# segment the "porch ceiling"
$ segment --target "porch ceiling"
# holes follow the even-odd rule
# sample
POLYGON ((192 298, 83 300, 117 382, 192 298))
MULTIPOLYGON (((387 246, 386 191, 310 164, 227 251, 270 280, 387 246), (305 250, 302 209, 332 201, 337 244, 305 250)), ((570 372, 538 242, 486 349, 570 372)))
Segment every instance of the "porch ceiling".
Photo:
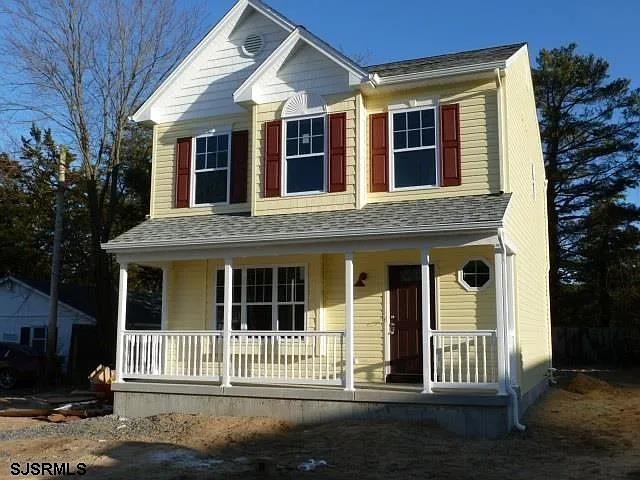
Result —
POLYGON ((383 236, 391 238, 412 235, 461 233, 500 228, 511 194, 498 194, 370 204, 359 210, 350 210, 262 216, 236 215, 214 215, 150 219, 103 245, 107 251, 115 253, 128 253, 199 247, 226 247, 273 244, 286 242, 369 239, 383 236))

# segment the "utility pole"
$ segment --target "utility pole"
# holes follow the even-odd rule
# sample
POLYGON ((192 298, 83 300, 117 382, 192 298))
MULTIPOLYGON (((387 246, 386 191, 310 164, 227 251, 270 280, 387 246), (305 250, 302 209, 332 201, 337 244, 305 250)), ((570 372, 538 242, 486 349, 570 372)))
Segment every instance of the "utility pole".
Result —
POLYGON ((61 248, 63 229, 65 181, 66 171, 66 157, 67 153, 65 147, 61 147, 60 150, 56 190, 55 219, 54 235, 51 270, 50 291, 50 299, 47 334, 47 362, 46 367, 47 381, 51 382, 55 379, 57 358, 58 318, 58 309, 59 287, 61 263, 61 248))

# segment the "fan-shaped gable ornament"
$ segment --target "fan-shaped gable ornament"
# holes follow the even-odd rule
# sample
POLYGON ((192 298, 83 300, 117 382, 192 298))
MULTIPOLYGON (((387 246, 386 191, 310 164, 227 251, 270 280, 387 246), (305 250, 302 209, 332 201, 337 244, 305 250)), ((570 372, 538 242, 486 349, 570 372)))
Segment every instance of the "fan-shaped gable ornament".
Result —
POLYGON ((323 97, 319 95, 311 93, 304 92, 295 95, 291 97, 285 102, 282 113, 282 118, 286 118, 291 117, 307 115, 322 114, 326 113, 327 109, 326 103, 323 97))

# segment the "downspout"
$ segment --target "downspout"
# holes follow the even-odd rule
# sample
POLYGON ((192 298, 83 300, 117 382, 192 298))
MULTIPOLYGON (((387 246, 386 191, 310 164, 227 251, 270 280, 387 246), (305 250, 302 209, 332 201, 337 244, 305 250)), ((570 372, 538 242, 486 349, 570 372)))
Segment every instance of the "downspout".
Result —
MULTIPOLYGON (((505 370, 507 374, 506 388, 510 399, 513 415, 513 427, 522 432, 526 430, 526 426, 520 423, 519 414, 519 402, 517 393, 514 389, 511 382, 510 362, 511 354, 509 350, 508 332, 508 328, 504 328, 505 337, 501 339, 502 344, 506 351, 505 360, 505 370)), ((507 247, 505 243, 503 228, 498 228, 498 239, 503 257, 502 266, 502 279, 503 303, 506 308, 502 308, 504 313, 511 310, 507 304, 507 295, 503 294, 507 291, 507 263, 506 259, 507 255, 507 247)), ((502 322, 506 320, 503 313, 503 317, 502 322)), ((505 324, 508 326, 508 322, 505 324)))
POLYGON ((496 83, 497 87, 496 91, 497 111, 497 117, 499 169, 499 188, 500 192, 506 192, 508 187, 508 173, 507 150, 505 147, 506 135, 505 108, 503 98, 504 87, 502 81, 503 70, 497 68, 493 71, 496 77, 496 83))

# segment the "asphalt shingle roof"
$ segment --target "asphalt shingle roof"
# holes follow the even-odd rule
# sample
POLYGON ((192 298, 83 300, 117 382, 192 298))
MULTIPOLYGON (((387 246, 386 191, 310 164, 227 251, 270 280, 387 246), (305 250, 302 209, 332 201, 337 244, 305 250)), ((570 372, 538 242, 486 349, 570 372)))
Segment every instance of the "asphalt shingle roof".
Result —
POLYGON ((262 216, 253 216, 237 214, 228 214, 150 219, 119 236, 105 245, 108 250, 153 247, 175 247, 197 245, 245 244, 251 242, 288 241, 322 239, 337 239, 349 236, 364 237, 372 235, 398 235, 453 231, 474 228, 496 228, 500 226, 510 199, 510 194, 489 194, 484 195, 370 204, 361 209, 262 216))
POLYGON ((365 68, 371 73, 376 73, 380 76, 383 77, 435 70, 454 67, 459 67, 497 61, 505 61, 526 44, 524 43, 515 43, 517 44, 506 45, 468 51, 394 62, 369 66, 365 68))

